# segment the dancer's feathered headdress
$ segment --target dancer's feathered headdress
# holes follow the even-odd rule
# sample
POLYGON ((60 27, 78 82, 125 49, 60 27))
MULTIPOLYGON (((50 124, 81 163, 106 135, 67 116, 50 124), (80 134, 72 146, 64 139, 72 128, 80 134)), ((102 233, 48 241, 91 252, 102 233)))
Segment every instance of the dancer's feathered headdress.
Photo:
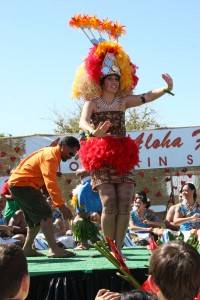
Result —
POLYGON ((131 62, 129 56, 118 43, 118 38, 125 33, 124 26, 121 26, 118 22, 108 21, 108 18, 101 21, 95 15, 92 17, 88 15, 82 15, 78 14, 71 18, 69 24, 70 26, 81 29, 93 45, 89 52, 88 56, 84 60, 80 67, 77 70, 72 89, 72 97, 75 99, 91 100, 97 98, 101 94, 100 80, 104 77, 113 74, 120 76, 120 86, 118 94, 120 96, 130 95, 137 84, 138 78, 136 75, 136 71, 137 67, 131 62), (107 40, 103 38, 104 33, 108 35, 108 39, 107 40), (98 34, 98 40, 94 34, 95 30, 98 34))

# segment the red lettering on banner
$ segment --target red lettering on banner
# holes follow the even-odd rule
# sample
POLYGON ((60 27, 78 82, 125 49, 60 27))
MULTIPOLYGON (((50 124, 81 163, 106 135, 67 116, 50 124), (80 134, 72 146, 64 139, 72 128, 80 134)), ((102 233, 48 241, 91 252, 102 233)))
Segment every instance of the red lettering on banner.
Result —
POLYGON ((193 163, 193 156, 191 155, 187 155, 187 159, 188 159, 187 163, 190 165, 194 164, 193 163))
MULTIPOLYGON (((163 166, 161 165, 167 166, 167 157, 165 156, 164 158, 159 156, 158 158, 159 166, 163 166)), ((151 158, 149 157, 148 156, 147 161, 148 167, 151 167, 151 158)))
POLYGON ((138 144, 140 149, 142 146, 143 143, 145 147, 147 149, 153 148, 156 149, 160 147, 164 148, 168 148, 173 147, 173 148, 177 147, 180 148, 183 144, 181 137, 178 137, 173 140, 172 140, 169 138, 171 134, 172 131, 168 131, 168 132, 164 137, 162 140, 158 139, 153 140, 153 135, 152 133, 148 135, 148 136, 145 143, 144 142, 144 133, 140 134, 135 140, 138 144))
POLYGON ((139 147, 140 150, 142 148, 141 144, 142 145, 144 141, 143 142, 144 133, 143 133, 139 135, 135 140, 137 143, 139 147))
POLYGON ((167 158, 165 155, 164 159, 161 157, 159 157, 159 166, 162 166, 162 164, 165 166, 167 166, 167 158))
POLYGON ((148 167, 150 167, 150 157, 148 157, 148 167))
MULTIPOLYGON (((200 135, 200 129, 197 130, 196 130, 192 133, 192 137, 197 136, 199 133, 200 135)), ((199 143, 195 148, 195 150, 199 149, 200 147, 200 139, 197 139, 196 142, 199 143)))

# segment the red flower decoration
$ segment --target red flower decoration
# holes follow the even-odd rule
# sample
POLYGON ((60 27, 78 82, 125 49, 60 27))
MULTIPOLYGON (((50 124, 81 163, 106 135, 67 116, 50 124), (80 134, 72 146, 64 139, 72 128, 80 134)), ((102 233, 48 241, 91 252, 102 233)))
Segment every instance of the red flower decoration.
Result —
POLYGON ((15 147, 14 149, 17 154, 20 150, 20 147, 15 147))
POLYGON ((144 192, 147 193, 149 192, 149 190, 146 186, 146 188, 144 188, 144 192))
POLYGON ((119 262, 120 264, 120 269, 121 269, 128 273, 129 275, 130 273, 130 271, 124 261, 124 259, 117 249, 115 244, 114 243, 111 239, 112 238, 106 237, 107 243, 108 241, 109 246, 115 257, 119 262))
POLYGON ((10 158, 11 162, 14 162, 16 158, 15 156, 11 156, 10 158))
POLYGON ((140 171, 142 172, 139 172, 139 175, 142 177, 144 177, 145 173, 144 175, 144 172, 140 171))
POLYGON ((171 178, 170 177, 166 177, 165 180, 167 182, 171 181, 171 178))
POLYGON ((170 169, 168 168, 166 168, 165 171, 166 173, 170 173, 170 169))
POLYGON ((173 186, 173 189, 177 190, 175 189, 179 188, 177 186, 173 186))
POLYGON ((194 174, 187 174, 187 175, 190 179, 193 175, 194 174))
POLYGON ((186 184, 186 182, 185 181, 181 181, 181 184, 182 186, 186 184))
POLYGON ((184 173, 188 172, 187 171, 187 168, 183 168, 182 171, 184 173))
POLYGON ((155 178, 154 176, 152 179, 153 182, 156 182, 157 180, 156 176, 155 178))
POLYGON ((158 247, 158 246, 151 235, 149 237, 149 245, 147 247, 148 250, 152 252, 158 247))
POLYGON ((200 300, 200 293, 199 293, 197 298, 193 299, 196 300, 200 300))
POLYGON ((177 172, 176 171, 175 176, 179 177, 181 175, 179 174, 181 173, 177 172))
POLYGON ((141 288, 141 290, 151 291, 151 287, 150 286, 148 278, 142 285, 141 288))
POLYGON ((6 152, 4 151, 1 152, 1 157, 5 157, 6 156, 6 152))
POLYGON ((161 195, 160 191, 159 190, 156 194, 156 197, 160 197, 161 195))

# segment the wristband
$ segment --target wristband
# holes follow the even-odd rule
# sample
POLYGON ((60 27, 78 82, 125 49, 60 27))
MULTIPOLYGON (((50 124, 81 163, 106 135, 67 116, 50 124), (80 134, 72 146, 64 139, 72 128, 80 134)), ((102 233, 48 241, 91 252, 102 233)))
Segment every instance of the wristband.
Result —
POLYGON ((168 87, 165 87, 164 90, 164 92, 169 94, 173 96, 176 95, 170 91, 168 87))
POLYGON ((88 129, 86 132, 87 137, 94 137, 94 131, 96 130, 89 131, 88 129))

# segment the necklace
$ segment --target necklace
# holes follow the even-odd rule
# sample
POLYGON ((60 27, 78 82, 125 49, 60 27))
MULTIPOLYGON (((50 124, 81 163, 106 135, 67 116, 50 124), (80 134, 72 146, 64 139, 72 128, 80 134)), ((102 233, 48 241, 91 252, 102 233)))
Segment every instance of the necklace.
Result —
POLYGON ((137 210, 136 209, 136 214, 139 221, 143 221, 147 219, 147 214, 145 211, 144 215, 141 215, 139 211, 137 210))
POLYGON ((106 107, 108 111, 109 110, 111 109, 115 109, 119 108, 120 100, 120 98, 114 98, 114 99, 111 103, 107 103, 103 98, 100 98, 99 101, 100 106, 102 107, 106 107))
POLYGON ((189 203, 187 201, 185 204, 186 207, 190 212, 195 211, 196 207, 197 207, 197 203, 195 202, 191 205, 187 204, 189 203))

